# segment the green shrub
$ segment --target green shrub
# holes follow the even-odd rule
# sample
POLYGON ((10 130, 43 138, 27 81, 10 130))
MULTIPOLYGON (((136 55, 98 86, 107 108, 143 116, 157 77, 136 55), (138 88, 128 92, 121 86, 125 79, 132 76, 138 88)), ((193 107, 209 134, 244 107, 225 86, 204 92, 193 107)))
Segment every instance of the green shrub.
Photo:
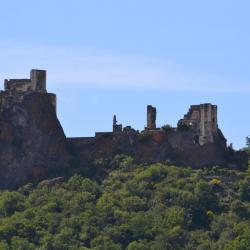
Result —
POLYGON ((161 127, 161 129, 167 133, 170 132, 174 131, 174 129, 171 125, 167 124, 161 127))

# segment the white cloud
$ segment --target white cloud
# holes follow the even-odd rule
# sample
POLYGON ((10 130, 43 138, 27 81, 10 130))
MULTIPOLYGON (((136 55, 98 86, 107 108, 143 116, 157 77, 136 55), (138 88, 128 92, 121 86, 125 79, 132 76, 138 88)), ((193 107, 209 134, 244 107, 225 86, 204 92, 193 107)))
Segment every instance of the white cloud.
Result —
POLYGON ((235 84, 234 80, 219 76, 208 75, 198 72, 188 72, 176 64, 169 62, 165 62, 151 58, 147 58, 142 56, 115 54, 91 48, 52 46, 30 45, 15 45, 12 43, 0 43, 0 78, 28 77, 27 72, 32 68, 40 68, 48 70, 48 80, 51 84, 60 85, 68 85, 80 87, 86 87, 90 86, 101 87, 124 88, 134 88, 155 89, 177 91, 228 92, 250 92, 250 85, 245 83, 239 84, 235 84))

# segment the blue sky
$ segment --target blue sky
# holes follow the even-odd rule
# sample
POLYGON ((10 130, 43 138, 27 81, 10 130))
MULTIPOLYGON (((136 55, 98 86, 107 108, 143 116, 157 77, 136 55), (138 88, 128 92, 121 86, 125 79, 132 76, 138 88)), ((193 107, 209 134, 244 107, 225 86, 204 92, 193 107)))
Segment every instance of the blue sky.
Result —
POLYGON ((67 136, 91 136, 96 131, 111 131, 112 117, 116 113, 119 122, 141 130, 146 124, 146 104, 152 104, 158 108, 157 121, 158 127, 167 123, 175 125, 192 104, 211 102, 219 106, 219 127, 236 149, 245 146, 245 137, 250 134, 249 126, 250 122, 249 110, 250 104, 250 34, 249 30, 250 18, 249 12, 250 2, 246 0, 218 0, 190 1, 146 0, 66 0, 9 0, 0 2, 1 13, 0 18, 0 78, 28 77, 31 68, 39 68, 48 70, 47 89, 58 94, 58 116, 67 136))

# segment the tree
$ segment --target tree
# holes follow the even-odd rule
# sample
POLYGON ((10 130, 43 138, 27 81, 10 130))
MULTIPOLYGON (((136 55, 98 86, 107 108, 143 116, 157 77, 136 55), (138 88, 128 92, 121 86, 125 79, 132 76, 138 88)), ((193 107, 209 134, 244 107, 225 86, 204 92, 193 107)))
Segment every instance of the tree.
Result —
POLYGON ((24 198, 20 193, 16 192, 15 192, 6 191, 1 194, 0 207, 0 216, 8 216, 12 215, 15 211, 19 211, 23 209, 23 204, 24 198))
POLYGON ((239 182, 239 189, 240 199, 243 201, 250 201, 250 180, 249 178, 245 178, 245 179, 239 182))

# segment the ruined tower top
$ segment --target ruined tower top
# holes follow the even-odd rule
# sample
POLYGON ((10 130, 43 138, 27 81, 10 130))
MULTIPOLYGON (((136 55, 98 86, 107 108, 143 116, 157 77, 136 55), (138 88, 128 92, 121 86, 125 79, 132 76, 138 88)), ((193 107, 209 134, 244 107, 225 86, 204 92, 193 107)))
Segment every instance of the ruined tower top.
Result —
POLYGON ((30 78, 18 79, 5 79, 4 82, 4 87, 5 91, 1 91, 0 94, 2 100, 0 109, 4 107, 10 106, 14 102, 21 102, 23 98, 26 94, 29 94, 34 92, 36 93, 47 94, 50 99, 51 102, 55 109, 56 111, 56 95, 51 93, 47 93, 46 86, 46 71, 44 70, 32 69, 30 72, 30 78))
POLYGON ((38 92, 46 93, 46 72, 47 71, 43 70, 32 69, 30 73, 30 79, 8 79, 10 80, 5 79, 4 84, 5 89, 6 91, 17 92, 27 92, 31 91, 38 92))
POLYGON ((117 125, 117 121, 116 116, 115 114, 113 117, 113 126, 117 125))
POLYGON ((122 124, 117 124, 117 119, 115 114, 113 117, 113 132, 117 133, 118 132, 122 132, 122 124))
POLYGON ((148 105, 147 108, 147 125, 145 129, 149 130, 153 130, 156 129, 156 108, 150 105, 148 105))
POLYGON ((38 92, 39 91, 45 92, 46 90, 46 72, 47 71, 43 70, 32 69, 30 73, 30 77, 31 81, 35 86, 35 88, 38 92))

